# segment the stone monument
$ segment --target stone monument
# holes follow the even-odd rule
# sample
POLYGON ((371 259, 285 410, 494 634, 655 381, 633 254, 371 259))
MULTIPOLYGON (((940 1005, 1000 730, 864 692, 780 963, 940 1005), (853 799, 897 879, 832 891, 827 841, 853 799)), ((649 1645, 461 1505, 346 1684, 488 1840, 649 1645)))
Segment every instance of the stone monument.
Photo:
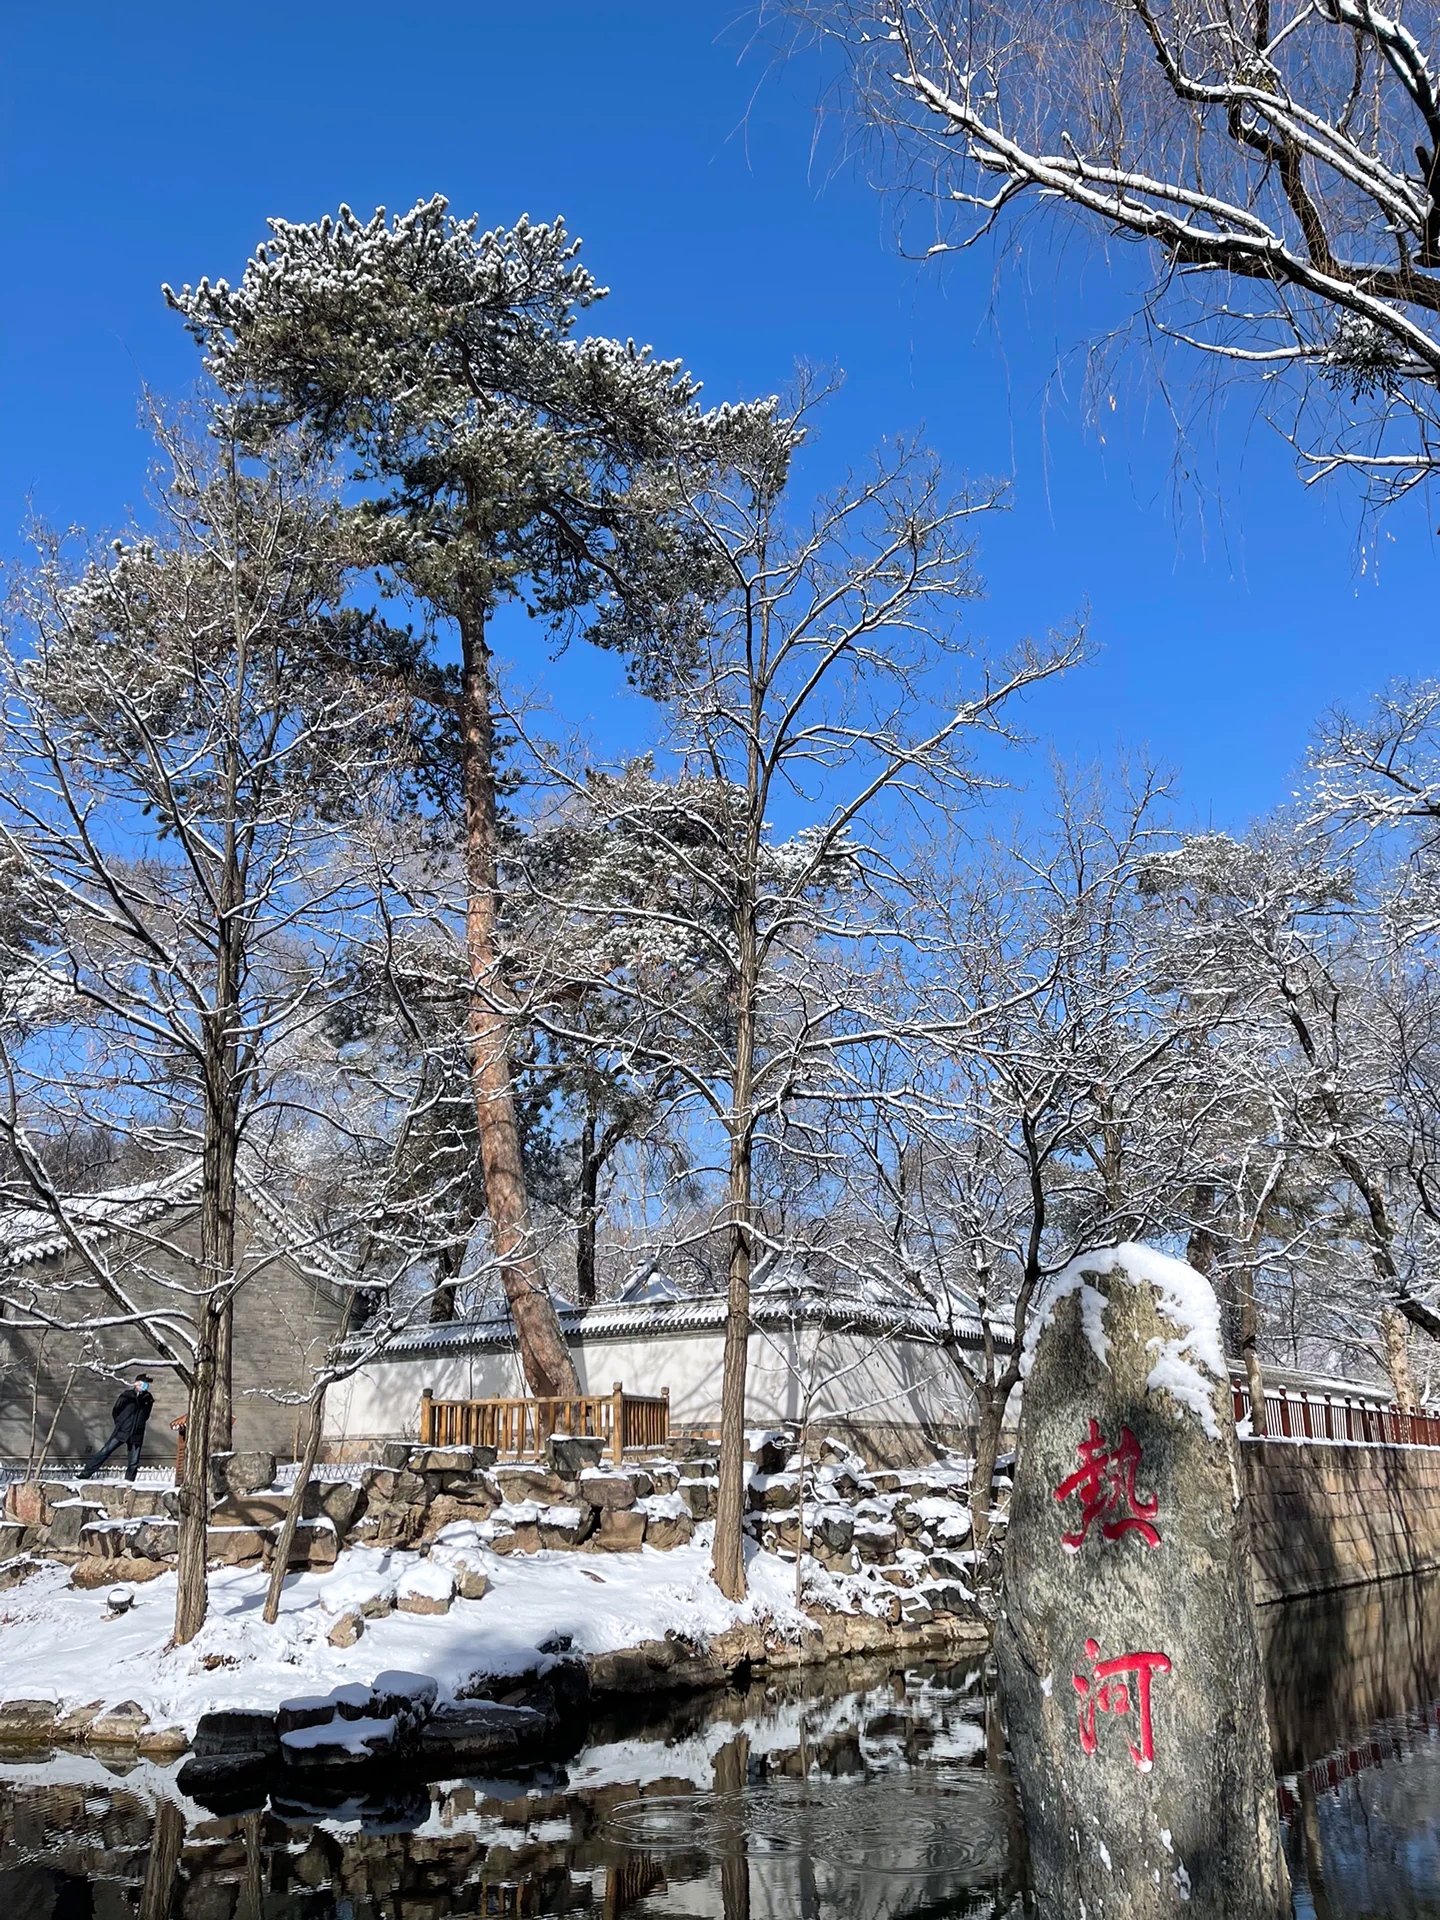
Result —
POLYGON ((1291 1910, 1272 1766, 1230 1391, 1213 1291, 1191 1268, 1143 1247, 1128 1245, 1079 1258, 1047 1287, 1027 1340, 1027 1367, 996 1646, 1006 1724, 1028 1831, 1037 1910, 1047 1920, 1288 1920, 1291 1910))

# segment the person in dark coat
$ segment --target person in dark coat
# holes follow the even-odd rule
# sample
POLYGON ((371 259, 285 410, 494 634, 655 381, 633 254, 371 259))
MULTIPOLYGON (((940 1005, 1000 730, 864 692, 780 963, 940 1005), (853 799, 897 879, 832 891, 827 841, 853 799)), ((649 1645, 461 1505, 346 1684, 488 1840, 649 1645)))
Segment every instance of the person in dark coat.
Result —
POLYGON ((83 1476, 89 1478, 118 1448, 125 1447, 127 1454, 126 1479, 133 1482, 136 1478, 144 1440, 145 1429, 154 1405, 148 1376, 143 1373, 137 1376, 133 1386, 122 1391, 112 1409, 113 1428, 107 1442, 83 1467, 83 1476))

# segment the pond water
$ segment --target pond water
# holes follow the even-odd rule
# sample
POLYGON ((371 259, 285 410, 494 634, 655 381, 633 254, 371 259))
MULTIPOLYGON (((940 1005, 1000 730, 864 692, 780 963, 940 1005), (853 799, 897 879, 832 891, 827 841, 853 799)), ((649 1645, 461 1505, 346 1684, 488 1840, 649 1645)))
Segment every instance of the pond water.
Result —
MULTIPOLYGON (((722 1920, 1018 1920, 1025 1911, 1025 1848, 985 1662, 897 1671, 857 1665, 598 1721, 573 1757, 510 1780, 395 1781, 371 1797, 317 1807, 273 1802, 258 1811, 211 1818, 176 1794, 172 1769, 144 1764, 114 1768, 76 1754, 0 1763, 0 1920, 425 1920, 453 1915, 722 1920)), ((1266 1621, 1278 1783, 1298 1915, 1337 1920, 1440 1920, 1440 1581, 1400 1582, 1273 1611, 1266 1621)))

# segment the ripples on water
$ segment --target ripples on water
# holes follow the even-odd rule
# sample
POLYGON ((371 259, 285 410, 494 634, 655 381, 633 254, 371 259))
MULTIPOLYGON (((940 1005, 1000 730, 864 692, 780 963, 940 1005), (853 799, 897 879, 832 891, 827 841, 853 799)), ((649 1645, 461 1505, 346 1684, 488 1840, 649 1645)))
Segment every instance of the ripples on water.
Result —
MULTIPOLYGON (((850 1667, 597 1724, 572 1760, 510 1780, 393 1781, 369 1797, 321 1808, 277 1801, 252 1812, 215 1818, 178 1798, 171 1770, 141 1763, 127 1770, 74 1754, 0 1765, 0 1920, 447 1920, 448 1916, 551 1916, 691 1920, 1017 1920, 1024 1911, 1024 1849, 997 1719, 980 1663, 899 1673, 850 1667)), ((1367 1590, 1276 1612, 1267 1622, 1277 1771, 1298 1914, 1321 1920, 1440 1920, 1440 1581, 1367 1590)))

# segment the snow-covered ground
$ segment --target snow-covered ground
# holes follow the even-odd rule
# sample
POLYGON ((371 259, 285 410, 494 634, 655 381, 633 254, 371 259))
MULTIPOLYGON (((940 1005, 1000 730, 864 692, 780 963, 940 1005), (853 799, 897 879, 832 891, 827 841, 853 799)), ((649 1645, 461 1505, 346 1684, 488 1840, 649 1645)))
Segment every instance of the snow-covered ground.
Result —
MULTIPOLYGON (((173 1572, 135 1588, 127 1611, 112 1613, 107 1589, 76 1590, 65 1566, 48 1566, 4 1595, 0 1623, 0 1701, 54 1701, 60 1715, 97 1704, 136 1703, 154 1727, 192 1730, 201 1714, 219 1707, 273 1708, 286 1700, 396 1670, 433 1676, 443 1702, 466 1689, 476 1677, 528 1672, 565 1645, 582 1655, 613 1651, 675 1632, 701 1641, 741 1622, 764 1623, 779 1637, 794 1636, 806 1624, 794 1607, 794 1562, 757 1550, 749 1561, 750 1597, 739 1606, 726 1600, 709 1576, 709 1525, 688 1545, 669 1552, 595 1553, 573 1551, 501 1556, 469 1538, 451 1548, 492 1583, 481 1600, 456 1599, 442 1616, 396 1611, 366 1620, 362 1637, 350 1647, 331 1646, 326 1636, 342 1614, 388 1599, 433 1565, 413 1553, 359 1547, 343 1552, 331 1570, 292 1576, 286 1583, 279 1622, 268 1628, 261 1617, 268 1576, 257 1568, 217 1569, 210 1574, 210 1616, 196 1640, 182 1648, 168 1646, 175 1600, 173 1572)), ((809 1590, 840 1589, 817 1567, 809 1590)))

